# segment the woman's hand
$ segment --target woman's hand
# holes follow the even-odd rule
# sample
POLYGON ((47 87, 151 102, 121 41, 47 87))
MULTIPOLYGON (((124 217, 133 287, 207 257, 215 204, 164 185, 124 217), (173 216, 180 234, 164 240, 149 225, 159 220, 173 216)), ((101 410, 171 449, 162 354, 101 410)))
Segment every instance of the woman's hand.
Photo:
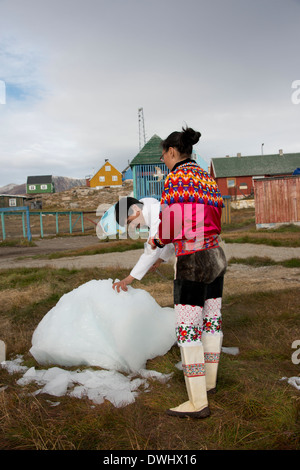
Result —
POLYGON ((152 249, 156 249, 157 247, 151 238, 150 240, 149 238, 148 243, 151 247, 152 249))
POLYGON ((117 282, 113 283, 112 287, 117 290, 118 294, 119 293, 121 288, 123 291, 127 291, 128 290, 127 285, 131 284, 134 279, 135 278, 130 275, 128 276, 122 280, 117 282))

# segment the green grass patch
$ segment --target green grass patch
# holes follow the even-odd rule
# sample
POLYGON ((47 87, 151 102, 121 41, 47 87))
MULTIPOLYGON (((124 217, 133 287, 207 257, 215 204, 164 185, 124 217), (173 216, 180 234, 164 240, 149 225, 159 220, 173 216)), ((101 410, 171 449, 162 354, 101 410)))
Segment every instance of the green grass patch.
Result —
POLYGON ((27 240, 29 239, 25 239, 21 238, 23 239, 8 239, 1 241, 0 242, 0 248, 3 247, 27 247, 25 246, 32 247, 37 245, 32 241, 27 240))
POLYGON ((120 243, 113 246, 104 247, 106 246, 100 246, 95 248, 82 250, 72 250, 64 252, 59 253, 59 252, 48 255, 43 257, 49 259, 53 259, 72 256, 81 256, 101 254, 107 253, 118 252, 123 252, 131 250, 141 249, 144 248, 144 241, 137 241, 129 245, 120 243))
POLYGON ((239 258, 234 258, 234 257, 229 260, 229 264, 244 264, 249 265, 254 267, 271 266, 281 266, 289 268, 300 268, 300 259, 298 258, 292 258, 287 260, 279 261, 275 261, 270 258, 266 257, 259 257, 253 256, 255 257, 239 258))
POLYGON ((271 246, 279 247, 283 246, 284 247, 300 247, 300 239, 279 239, 264 237, 258 236, 260 237, 249 236, 251 235, 235 236, 233 239, 223 234, 222 239, 227 243, 240 243, 261 244, 271 246))

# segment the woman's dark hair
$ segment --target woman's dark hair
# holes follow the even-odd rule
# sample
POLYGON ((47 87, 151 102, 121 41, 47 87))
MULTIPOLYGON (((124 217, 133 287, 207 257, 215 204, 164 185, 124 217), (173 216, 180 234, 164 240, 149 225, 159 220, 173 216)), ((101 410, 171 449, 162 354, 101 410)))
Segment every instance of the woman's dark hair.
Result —
POLYGON ((182 128, 182 132, 176 131, 171 133, 166 139, 161 142, 162 147, 166 152, 171 147, 175 147, 181 155, 185 155, 190 156, 192 153, 193 144, 194 146, 199 140, 201 136, 201 133, 196 131, 191 128, 185 127, 187 128, 182 128))
POLYGON ((132 197, 126 197, 122 198, 116 203, 115 208, 115 215, 117 223, 121 226, 125 226, 128 216, 131 215, 131 206, 136 205, 140 208, 142 209, 143 207, 143 203, 137 199, 132 197))

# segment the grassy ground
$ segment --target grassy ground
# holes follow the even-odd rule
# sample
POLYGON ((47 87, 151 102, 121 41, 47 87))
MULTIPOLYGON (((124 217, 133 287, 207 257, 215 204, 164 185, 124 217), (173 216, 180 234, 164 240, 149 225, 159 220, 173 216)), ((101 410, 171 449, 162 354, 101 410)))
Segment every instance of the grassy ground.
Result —
MULTIPOLYGON (((223 300, 223 316, 224 346, 239 348, 240 354, 236 356, 221 354, 217 393, 209 398, 212 416, 204 420, 185 420, 169 417, 165 414, 165 409, 187 400, 182 372, 174 366, 180 359, 178 347, 174 346, 165 356, 148 361, 147 368, 174 375, 166 385, 153 380, 149 394, 141 392, 134 403, 123 408, 115 408, 108 402, 96 406, 86 399, 78 399, 65 396, 59 398, 60 406, 51 407, 52 396, 31 394, 36 388, 31 385, 20 387, 15 382, 21 376, 17 374, 10 375, 5 369, 0 369, 0 449, 63 450, 263 450, 300 450, 300 397, 298 391, 280 378, 299 376, 299 365, 292 363, 292 343, 300 338, 299 304, 300 288, 286 290, 254 293, 234 296, 227 292, 223 300)), ((29 353, 32 334, 41 319, 57 302, 63 294, 92 279, 124 278, 128 270, 98 269, 68 270, 64 269, 24 269, 0 271, 0 337, 6 342, 8 359, 23 354, 25 365, 39 367, 29 353)), ((163 280, 156 274, 149 274, 140 282, 136 281, 134 286, 148 290, 159 302, 161 298, 167 299, 165 305, 172 306, 172 287, 173 269, 167 265, 160 268, 167 280, 163 280)), ((247 213, 239 213, 238 226, 226 227, 225 234, 233 235, 245 231, 248 235, 252 224, 247 213)), ((253 259, 242 262, 257 266, 272 264, 271 260, 253 259)), ((284 232, 287 241, 293 239, 295 231, 284 232)), ((269 231, 267 237, 274 237, 269 231)))
MULTIPOLYGON (((166 408, 180 403, 186 399, 182 372, 173 366, 180 360, 178 348, 174 347, 163 357, 159 357, 148 362, 147 367, 165 373, 173 372, 173 376, 168 385, 153 381, 150 393, 141 393, 135 403, 124 408, 116 409, 108 402, 102 405, 93 406, 88 400, 60 396, 60 405, 52 408, 47 400, 54 398, 46 395, 34 396, 28 392, 33 391, 31 384, 23 388, 16 384, 17 374, 9 375, 4 369, 0 369, 0 384, 9 386, 0 393, 0 449, 73 449, 146 450, 179 449, 183 450, 220 449, 299 449, 299 413, 300 409, 299 392, 280 378, 298 375, 299 367, 291 362, 291 343, 299 337, 299 317, 298 310, 300 289, 284 291, 225 297, 223 309, 225 346, 239 346, 240 352, 239 356, 222 355, 221 359, 217 394, 210 397, 211 417, 203 421, 180 420, 169 417, 163 412, 166 408)), ((124 276, 126 271, 81 270, 21 269, 13 271, 9 270, 2 273, 0 279, 0 323, 1 337, 8 345, 8 357, 23 354, 26 366, 38 366, 28 352, 33 331, 42 318, 64 293, 91 279, 124 276)), ((170 280, 162 282, 155 274, 148 275, 143 286, 155 296, 164 283, 172 290, 172 267, 163 266, 163 273, 170 280)), ((136 287, 141 287, 141 283, 136 282, 136 287)))

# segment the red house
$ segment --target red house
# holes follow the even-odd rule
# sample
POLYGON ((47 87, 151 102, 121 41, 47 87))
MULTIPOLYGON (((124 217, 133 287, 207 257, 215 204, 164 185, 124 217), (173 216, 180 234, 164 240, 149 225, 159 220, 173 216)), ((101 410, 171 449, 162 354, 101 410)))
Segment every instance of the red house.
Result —
POLYGON ((236 198, 240 198, 252 195, 254 196, 254 180, 258 178, 262 178, 274 176, 284 176, 292 175, 295 169, 300 167, 300 153, 293 153, 285 154, 280 150, 278 154, 250 156, 242 156, 239 153, 236 157, 212 158, 210 170, 211 176, 216 180, 222 196, 231 196, 236 198))

